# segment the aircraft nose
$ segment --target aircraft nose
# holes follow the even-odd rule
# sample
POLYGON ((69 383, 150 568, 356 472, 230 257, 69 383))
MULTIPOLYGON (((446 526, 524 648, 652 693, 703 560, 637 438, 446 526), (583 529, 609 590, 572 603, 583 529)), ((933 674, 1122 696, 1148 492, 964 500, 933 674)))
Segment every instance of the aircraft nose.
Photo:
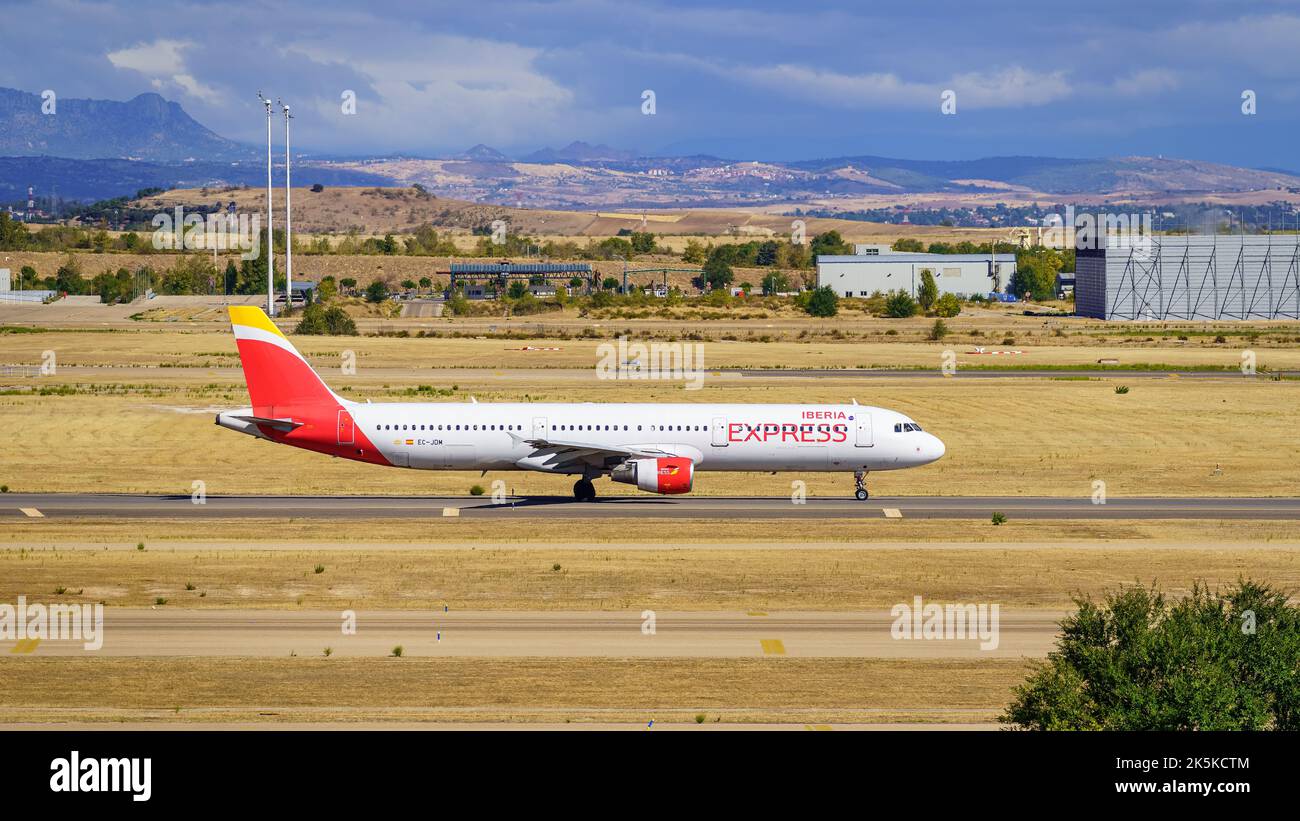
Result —
POLYGON ((937 437, 931 434, 927 434, 930 440, 926 448, 927 461, 930 462, 936 461, 944 456, 946 452, 946 448, 943 442, 937 437))

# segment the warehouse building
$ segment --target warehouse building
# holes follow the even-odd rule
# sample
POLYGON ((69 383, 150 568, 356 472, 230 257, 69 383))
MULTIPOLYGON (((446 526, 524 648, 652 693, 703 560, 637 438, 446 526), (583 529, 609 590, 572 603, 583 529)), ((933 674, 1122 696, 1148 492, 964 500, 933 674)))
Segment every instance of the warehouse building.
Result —
POLYGON ((1278 235, 1210 235, 1154 236, 1139 244, 1076 250, 1075 298, 1077 315, 1104 319, 1149 320, 1300 319, 1300 234, 1278 235))
POLYGON ((878 292, 885 293, 902 290, 915 297, 922 281, 922 272, 929 269, 941 293, 951 293, 963 297, 1006 291, 1015 272, 1015 254, 998 254, 992 260, 988 254, 877 253, 848 255, 817 256, 817 282, 819 287, 830 286, 839 296, 868 297, 878 292))

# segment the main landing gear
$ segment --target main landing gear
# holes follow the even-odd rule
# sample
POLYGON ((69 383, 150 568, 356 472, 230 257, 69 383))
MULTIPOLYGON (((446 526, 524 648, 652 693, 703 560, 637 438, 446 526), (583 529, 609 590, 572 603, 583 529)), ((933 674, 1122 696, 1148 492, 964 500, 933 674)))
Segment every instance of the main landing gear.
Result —
POLYGON ((855 497, 860 501, 865 501, 869 499, 869 492, 865 484, 866 471, 855 471, 854 475, 855 485, 855 497))
POLYGON ((575 500, 581 502, 589 502, 594 501, 596 497, 596 493, 593 482, 585 478, 579 480, 574 484, 573 489, 575 500))

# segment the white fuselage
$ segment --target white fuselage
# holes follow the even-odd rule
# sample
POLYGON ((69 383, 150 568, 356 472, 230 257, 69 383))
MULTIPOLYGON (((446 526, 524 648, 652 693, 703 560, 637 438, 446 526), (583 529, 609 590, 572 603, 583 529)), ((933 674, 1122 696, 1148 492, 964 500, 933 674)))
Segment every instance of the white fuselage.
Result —
MULTIPOLYGON (((700 471, 878 471, 912 467, 935 461, 944 454, 944 444, 902 414, 880 408, 854 405, 690 404, 347 403, 355 424, 391 464, 419 469, 476 470, 535 470, 574 473, 572 466, 557 471, 524 440, 537 439, 616 448, 654 448, 690 457, 700 471)), ((610 466, 619 459, 608 456, 610 466)))

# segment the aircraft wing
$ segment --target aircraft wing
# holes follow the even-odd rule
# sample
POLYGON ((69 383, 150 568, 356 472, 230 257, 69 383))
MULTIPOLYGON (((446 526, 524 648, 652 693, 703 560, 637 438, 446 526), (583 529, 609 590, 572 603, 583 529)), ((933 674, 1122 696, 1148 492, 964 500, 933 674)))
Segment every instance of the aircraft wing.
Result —
POLYGON ((525 437, 510 432, 511 438, 518 444, 523 444, 534 449, 527 460, 546 470, 560 470, 571 463, 600 464, 611 458, 622 460, 630 457, 639 458, 657 458, 680 455, 654 446, 643 447, 615 446, 572 440, 525 437))

